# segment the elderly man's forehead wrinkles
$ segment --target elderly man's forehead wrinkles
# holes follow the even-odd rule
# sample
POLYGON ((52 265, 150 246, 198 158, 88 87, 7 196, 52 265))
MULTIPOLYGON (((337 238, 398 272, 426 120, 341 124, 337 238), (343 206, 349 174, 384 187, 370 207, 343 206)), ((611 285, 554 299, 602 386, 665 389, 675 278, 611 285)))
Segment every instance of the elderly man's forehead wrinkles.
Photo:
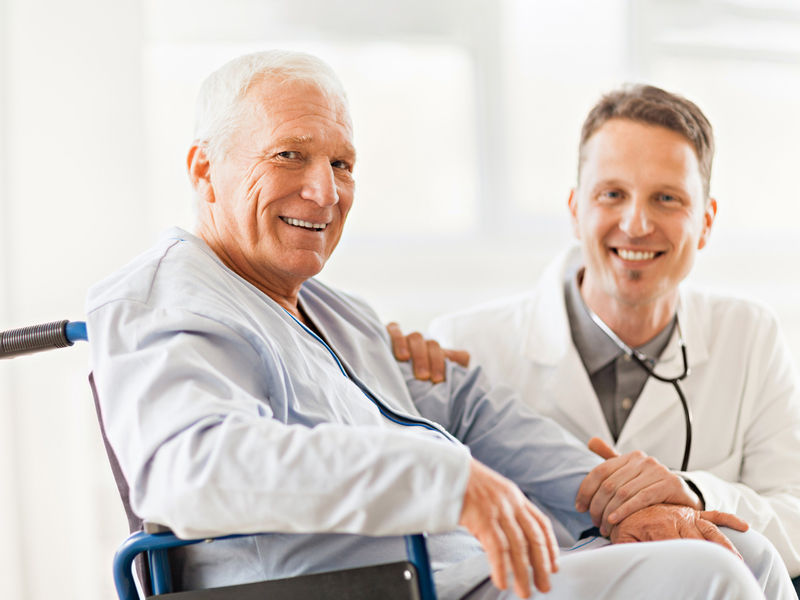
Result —
POLYGON ((313 141, 313 137, 310 135, 298 135, 296 136, 285 136, 278 139, 277 142, 278 145, 307 145, 313 141))

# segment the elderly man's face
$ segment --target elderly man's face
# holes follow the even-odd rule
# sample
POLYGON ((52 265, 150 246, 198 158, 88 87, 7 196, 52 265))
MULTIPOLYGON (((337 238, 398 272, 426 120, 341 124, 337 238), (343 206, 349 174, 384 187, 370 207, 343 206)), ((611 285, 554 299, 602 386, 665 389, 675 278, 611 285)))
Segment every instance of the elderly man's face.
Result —
POLYGON ((678 283, 690 272, 697 250, 704 246, 712 225, 716 209, 714 200, 705 203, 698 160, 692 144, 678 133, 662 127, 647 125, 624 119, 612 119, 602 126, 586 143, 579 185, 569 198, 574 230, 583 247, 585 270, 582 292, 588 303, 599 313, 613 305, 630 307, 646 305, 664 299, 671 302, 676 299, 678 283))
POLYGON ((327 97, 317 87, 301 82, 290 82, 276 87, 269 79, 254 83, 244 99, 246 112, 228 143, 225 156, 210 163, 210 204, 202 225, 203 235, 228 266, 262 290, 285 295, 320 271, 340 239, 344 223, 353 201, 354 187, 352 172, 355 160, 349 116, 344 108, 327 97))

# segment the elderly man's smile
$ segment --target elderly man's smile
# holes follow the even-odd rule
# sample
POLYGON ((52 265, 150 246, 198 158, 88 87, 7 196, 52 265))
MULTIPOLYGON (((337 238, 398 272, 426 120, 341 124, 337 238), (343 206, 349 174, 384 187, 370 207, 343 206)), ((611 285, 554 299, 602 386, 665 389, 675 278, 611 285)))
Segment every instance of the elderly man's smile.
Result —
POLYGON ((324 231, 329 223, 315 223, 290 217, 280 216, 280 219, 285 223, 291 226, 311 231, 324 231))

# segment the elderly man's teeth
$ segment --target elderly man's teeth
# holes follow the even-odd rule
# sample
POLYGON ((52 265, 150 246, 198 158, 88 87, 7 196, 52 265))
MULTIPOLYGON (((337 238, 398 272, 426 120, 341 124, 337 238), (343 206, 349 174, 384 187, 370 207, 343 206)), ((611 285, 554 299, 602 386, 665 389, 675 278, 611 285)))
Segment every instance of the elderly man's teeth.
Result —
POLYGON ((657 252, 649 251, 644 252, 642 251, 633 251, 621 249, 617 249, 617 254, 624 260, 633 261, 637 261, 650 260, 654 258, 657 252))
POLYGON ((284 222, 293 226, 319 231, 324 230, 328 225, 324 223, 313 223, 293 218, 281 217, 284 222))

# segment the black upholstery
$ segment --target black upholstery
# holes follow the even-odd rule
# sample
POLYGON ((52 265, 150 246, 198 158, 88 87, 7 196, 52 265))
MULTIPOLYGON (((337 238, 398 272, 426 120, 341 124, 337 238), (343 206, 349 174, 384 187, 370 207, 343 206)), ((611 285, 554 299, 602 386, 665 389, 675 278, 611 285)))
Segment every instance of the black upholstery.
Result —
MULTIPOLYGON (((93 373, 88 376, 103 442, 120 497, 127 517, 130 533, 143 530, 143 520, 132 511, 129 498, 130 493, 128 484, 122 472, 116 455, 108 440, 102 416, 102 412, 93 373)), ((140 555, 136 560, 136 567, 142 589, 147 596, 151 594, 151 588, 150 576, 144 556, 140 555)))
POLYGON ((262 600, 266 598, 270 600, 326 600, 333 599, 364 600, 420 600, 415 568, 408 561, 385 564, 309 575, 292 578, 188 592, 181 592, 152 596, 160 600, 262 600))

